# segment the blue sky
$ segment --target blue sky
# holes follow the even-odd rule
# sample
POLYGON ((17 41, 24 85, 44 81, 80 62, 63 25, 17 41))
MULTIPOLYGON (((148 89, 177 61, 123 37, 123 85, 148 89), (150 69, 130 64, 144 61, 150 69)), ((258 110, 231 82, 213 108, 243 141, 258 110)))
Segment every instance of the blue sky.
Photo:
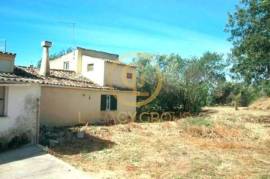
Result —
MULTIPOLYGON (((0 34, 0 39, 6 39, 7 41, 7 50, 13 52, 17 53, 16 62, 17 65, 25 65, 36 64, 41 56, 41 51, 40 42, 43 40, 49 40, 53 42, 53 47, 51 53, 73 46, 78 46, 120 54, 124 61, 131 55, 137 52, 144 52, 162 54, 177 53, 184 57, 200 56, 204 51, 214 51, 225 54, 229 52, 231 45, 227 40, 228 34, 224 33, 224 28, 227 21, 227 15, 228 11, 232 11, 238 0, 78 0, 74 1, 68 0, 63 1, 59 0, 9 0, 7 1, 1 1, 0 12, 1 23, 0 34), (76 23, 74 35, 71 23, 76 23)), ((4 43, 0 40, 0 47, 4 43)))

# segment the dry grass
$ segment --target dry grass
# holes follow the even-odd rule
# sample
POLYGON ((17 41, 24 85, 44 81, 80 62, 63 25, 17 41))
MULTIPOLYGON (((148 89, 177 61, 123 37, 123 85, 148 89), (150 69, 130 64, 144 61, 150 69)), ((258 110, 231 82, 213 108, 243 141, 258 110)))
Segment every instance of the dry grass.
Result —
POLYGON ((265 110, 270 110, 270 99, 269 97, 265 97, 263 98, 262 98, 256 101, 251 105, 250 104, 250 109, 254 109, 265 110))
POLYGON ((199 117, 179 119, 179 121, 155 123, 132 123, 124 125, 117 125, 108 127, 92 126, 87 128, 87 138, 82 140, 75 140, 56 148, 52 149, 57 156, 77 167, 90 173, 98 178, 207 178, 270 178, 270 129, 267 122, 260 120, 266 116, 270 117, 270 111, 258 111, 241 108, 238 112, 226 107, 218 107, 216 108, 207 108, 199 117))

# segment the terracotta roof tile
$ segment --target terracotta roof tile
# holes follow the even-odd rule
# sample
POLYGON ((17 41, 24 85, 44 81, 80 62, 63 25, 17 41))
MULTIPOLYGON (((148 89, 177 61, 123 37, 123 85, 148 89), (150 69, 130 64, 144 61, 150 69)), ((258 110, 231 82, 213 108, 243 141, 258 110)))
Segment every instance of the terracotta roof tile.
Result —
POLYGON ((58 86, 75 87, 85 88, 106 89, 113 89, 115 88, 108 87, 104 87, 94 83, 90 80, 82 76, 77 74, 73 71, 63 70, 55 70, 51 69, 50 71, 50 75, 45 77, 38 74, 38 69, 33 68, 21 67, 16 67, 13 73, 0 73, 0 84, 7 84, 34 83, 48 85, 58 86))

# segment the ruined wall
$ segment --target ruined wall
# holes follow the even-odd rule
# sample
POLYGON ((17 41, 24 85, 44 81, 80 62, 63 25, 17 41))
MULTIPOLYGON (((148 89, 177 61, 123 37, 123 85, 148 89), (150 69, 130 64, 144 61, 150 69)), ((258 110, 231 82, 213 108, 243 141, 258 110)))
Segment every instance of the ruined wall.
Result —
POLYGON ((3 140, 10 141, 14 136, 18 136, 24 133, 28 136, 31 141, 34 142, 36 135, 37 108, 38 107, 37 103, 37 99, 40 98, 40 87, 34 85, 30 86, 15 86, 7 86, 6 102, 6 106, 7 114, 5 117, 0 117, 0 142, 3 142, 3 140))

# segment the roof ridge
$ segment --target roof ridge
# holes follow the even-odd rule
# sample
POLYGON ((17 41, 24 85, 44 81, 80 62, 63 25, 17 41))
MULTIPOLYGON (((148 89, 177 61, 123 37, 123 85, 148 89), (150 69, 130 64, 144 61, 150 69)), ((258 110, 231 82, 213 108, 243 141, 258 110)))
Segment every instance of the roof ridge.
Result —
POLYGON ((87 50, 85 51, 90 51, 98 53, 102 53, 110 55, 117 56, 119 57, 119 54, 111 53, 99 50, 96 50, 87 48, 79 47, 80 46, 76 47, 76 49, 87 50))

